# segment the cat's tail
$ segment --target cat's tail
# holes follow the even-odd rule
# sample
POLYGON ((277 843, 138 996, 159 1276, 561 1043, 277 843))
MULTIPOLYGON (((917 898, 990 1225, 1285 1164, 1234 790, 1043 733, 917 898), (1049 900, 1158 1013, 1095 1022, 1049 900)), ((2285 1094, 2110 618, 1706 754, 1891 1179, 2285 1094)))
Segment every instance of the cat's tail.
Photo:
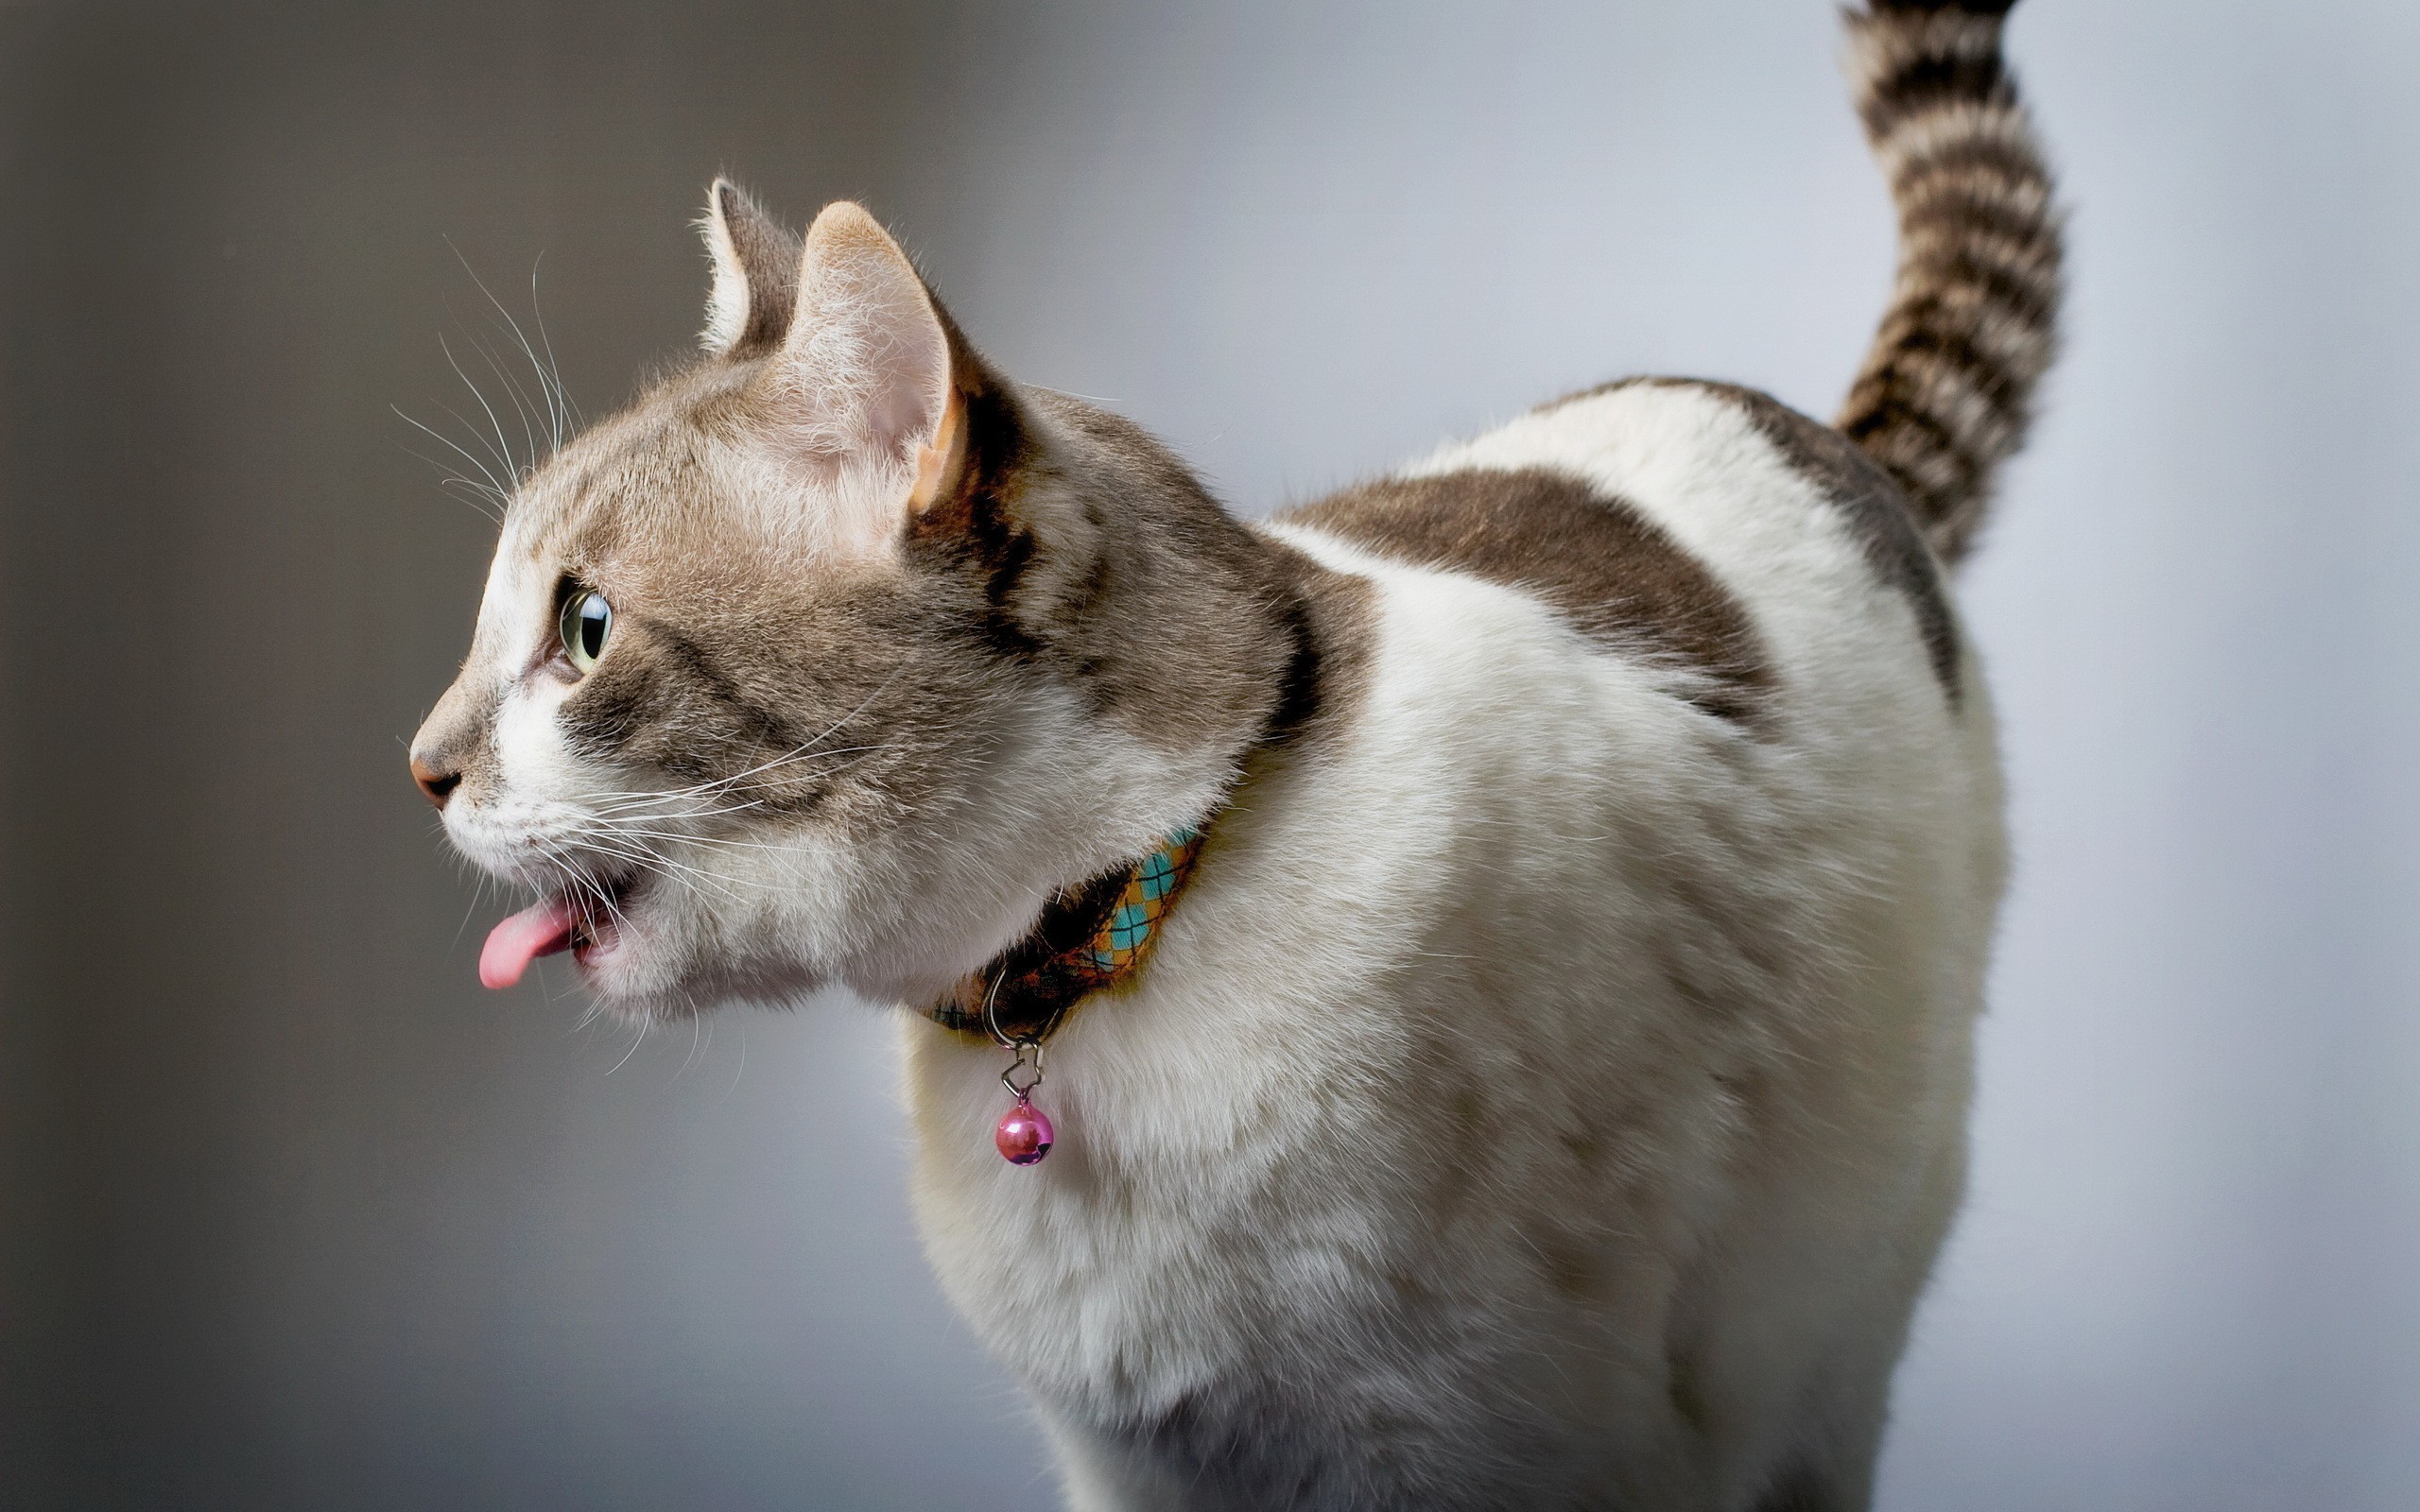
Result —
POLYGON ((1868 139, 1891 183, 1899 223, 1899 264, 1893 298, 1836 424, 1904 486, 1927 541, 1948 561, 1963 555, 1982 517, 1996 467, 2023 441, 2038 383, 2054 356, 2062 282, 2061 227, 2048 169, 2000 50, 2002 21, 2014 0, 1873 0, 1870 12, 1849 14, 1850 74, 1868 139))

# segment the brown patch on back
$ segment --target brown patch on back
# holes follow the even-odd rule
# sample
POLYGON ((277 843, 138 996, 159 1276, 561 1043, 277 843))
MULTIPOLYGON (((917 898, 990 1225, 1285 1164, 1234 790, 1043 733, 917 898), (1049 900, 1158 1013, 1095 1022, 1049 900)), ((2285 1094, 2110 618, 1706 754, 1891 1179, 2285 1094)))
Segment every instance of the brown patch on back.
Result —
POLYGON ((1462 573, 1537 594, 1583 635, 1621 649, 1647 651, 1704 675, 1707 680, 1687 696, 1695 705, 1729 721, 1752 721, 1773 691, 1774 676, 1745 609, 1713 575, 1633 505, 1599 494, 1579 479, 1543 469, 1475 470, 1434 476, 1376 480, 1285 513, 1282 521, 1328 532, 1393 560, 1462 573))
POLYGON ((1872 457, 1838 431, 1789 407, 1762 391, 1726 382, 1685 378, 1641 377, 1617 380, 1554 402, 1548 408, 1631 387, 1682 387, 1703 391, 1739 408, 1789 466, 1817 485, 1843 522, 1876 576, 1909 602, 1932 669, 1954 708, 1961 699, 1960 643, 1940 564, 1918 528, 1905 490, 1872 457))

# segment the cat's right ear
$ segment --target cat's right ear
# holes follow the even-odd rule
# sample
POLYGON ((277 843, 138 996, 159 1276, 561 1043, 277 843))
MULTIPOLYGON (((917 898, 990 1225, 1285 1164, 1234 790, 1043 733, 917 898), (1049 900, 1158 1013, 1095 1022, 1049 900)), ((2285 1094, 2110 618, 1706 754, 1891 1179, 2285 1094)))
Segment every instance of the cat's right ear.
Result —
POLYGON ((786 335, 797 299, 801 239, 766 214, 744 191, 720 177, 711 186, 706 212, 699 222, 714 269, 706 323, 700 341, 710 353, 720 356, 752 356, 778 347, 786 335))

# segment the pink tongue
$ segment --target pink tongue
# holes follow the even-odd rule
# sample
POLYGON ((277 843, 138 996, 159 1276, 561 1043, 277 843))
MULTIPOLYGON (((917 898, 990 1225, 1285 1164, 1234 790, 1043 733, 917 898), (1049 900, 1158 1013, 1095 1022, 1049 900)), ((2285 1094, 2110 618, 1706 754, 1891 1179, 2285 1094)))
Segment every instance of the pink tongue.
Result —
POLYGON ((516 985, 535 958, 569 950, 579 917, 566 900, 559 898, 540 903, 506 919, 494 927, 484 945, 479 965, 480 981, 488 988, 503 988, 516 985))

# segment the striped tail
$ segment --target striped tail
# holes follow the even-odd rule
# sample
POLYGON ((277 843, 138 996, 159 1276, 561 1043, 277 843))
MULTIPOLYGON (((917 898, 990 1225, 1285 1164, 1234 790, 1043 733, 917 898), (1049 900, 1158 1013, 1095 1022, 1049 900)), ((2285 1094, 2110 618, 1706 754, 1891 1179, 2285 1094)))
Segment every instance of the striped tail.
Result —
POLYGON ((2054 356, 2061 291, 2061 231, 2048 171, 1999 48, 2002 21, 2011 0, 1874 0, 1872 12, 1849 14, 1851 76, 1866 134, 1890 180, 1898 214, 1900 260, 1893 301, 1836 424, 1906 488, 1922 533, 1946 561, 1965 552, 1983 516, 1996 466, 2022 444, 2039 381, 2054 356))

